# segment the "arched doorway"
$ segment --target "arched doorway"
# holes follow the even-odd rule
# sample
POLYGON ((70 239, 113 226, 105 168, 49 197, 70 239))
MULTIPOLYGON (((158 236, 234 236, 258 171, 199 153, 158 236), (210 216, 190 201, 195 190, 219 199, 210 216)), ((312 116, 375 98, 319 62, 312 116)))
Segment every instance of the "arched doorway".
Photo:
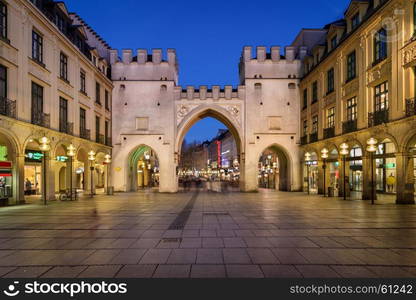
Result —
POLYGON ((318 156, 316 152, 314 151, 309 151, 311 152, 307 152, 309 160, 305 162, 305 167, 303 168, 304 172, 303 176, 304 180, 304 191, 305 191, 309 194, 318 194, 319 171, 318 164, 318 156))
POLYGON ((289 191, 291 186, 290 179, 291 177, 289 171, 290 170, 288 157, 285 152, 280 146, 276 145, 272 145, 262 152, 259 159, 258 173, 258 177, 259 181, 258 184, 259 188, 274 189, 282 191, 289 191))
POLYGON ((130 173, 129 175, 130 181, 130 191, 136 191, 146 189, 155 189, 159 187, 160 180, 159 171, 159 161, 156 152, 150 147, 145 145, 141 145, 136 148, 130 155, 128 168, 130 173))
POLYGON ((351 148, 349 157, 347 159, 348 176, 346 176, 348 180, 349 184, 349 188, 346 192, 346 195, 349 196, 349 191, 354 192, 355 194, 354 198, 362 198, 357 196, 363 192, 363 151, 360 145, 354 144, 351 148))
POLYGON ((77 152, 76 158, 74 161, 74 167, 73 165, 75 176, 75 188, 78 190, 82 191, 87 192, 89 187, 89 164, 87 151, 83 148, 79 148, 77 152))
POLYGON ((414 201, 416 189, 416 137, 415 135, 409 144, 407 148, 407 150, 409 155, 409 159, 407 163, 406 167, 404 187, 405 191, 401 193, 407 198, 406 199, 408 203, 412 203, 412 200, 414 201), (413 199, 412 197, 408 194, 413 195, 413 199), (408 198, 412 198, 412 199, 408 199, 408 198))
POLYGON ((340 175, 340 167, 338 151, 336 148, 331 149, 330 147, 329 155, 327 161, 327 168, 328 176, 328 180, 327 184, 328 190, 329 191, 327 195, 330 197, 334 196, 338 196, 339 191, 340 175))
POLYGON ((64 191, 68 189, 69 187, 69 177, 68 170, 67 166, 69 159, 66 152, 66 147, 63 145, 59 145, 56 150, 54 159, 55 159, 54 167, 55 177, 55 193, 59 193, 64 191))
POLYGON ((233 187, 237 189, 242 186, 244 179, 243 165, 240 160, 242 152, 242 144, 240 136, 240 128, 235 121, 229 111, 217 106, 206 106, 204 105, 187 115, 179 125, 176 146, 177 161, 178 167, 177 169, 178 181, 189 180, 190 175, 192 181, 196 181, 196 185, 208 190, 219 191, 228 190, 233 187), (187 144, 183 142, 190 129, 198 123, 208 119, 214 119, 223 124, 223 129, 218 129, 217 134, 208 139, 195 145, 197 149, 193 154, 197 157, 198 161, 191 169, 184 164, 184 156, 186 149, 182 148, 187 144))
POLYGON ((37 139, 34 138, 30 138, 27 143, 24 151, 25 155, 24 170, 24 193, 26 202, 33 202, 41 199, 45 191, 43 191, 44 186, 43 183, 44 179, 44 174, 47 174, 47 170, 44 170, 43 162, 44 158, 44 153, 40 149, 40 145, 37 139))
POLYGON ((376 178, 376 189, 378 193, 383 193, 396 194, 396 176, 397 178, 396 169, 396 157, 395 159, 396 148, 394 144, 390 139, 386 138, 379 143, 377 150, 374 156, 376 169, 375 180, 376 178))

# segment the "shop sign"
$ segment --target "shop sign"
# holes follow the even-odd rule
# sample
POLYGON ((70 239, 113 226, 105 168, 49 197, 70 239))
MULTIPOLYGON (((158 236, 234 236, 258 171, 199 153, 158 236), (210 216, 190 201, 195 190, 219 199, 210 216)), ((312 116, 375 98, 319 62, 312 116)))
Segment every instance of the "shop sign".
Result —
POLYGON ((11 177, 12 175, 12 162, 4 161, 0 161, 0 176, 3 177, 11 177))
POLYGON ((393 169, 396 168, 396 164, 394 163, 389 163, 385 165, 385 168, 389 169, 393 169))
POLYGON ((27 150, 25 154, 25 159, 26 161, 37 162, 41 162, 43 157, 43 153, 36 151, 27 150))
POLYGON ((56 161, 62 162, 66 162, 68 159, 68 157, 66 156, 57 156, 56 159, 56 161))

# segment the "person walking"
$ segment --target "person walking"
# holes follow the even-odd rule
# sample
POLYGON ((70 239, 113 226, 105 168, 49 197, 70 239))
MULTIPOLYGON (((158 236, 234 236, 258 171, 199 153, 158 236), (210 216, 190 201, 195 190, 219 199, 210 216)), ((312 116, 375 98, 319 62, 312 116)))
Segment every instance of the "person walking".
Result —
POLYGON ((393 193, 394 189, 394 186, 396 182, 396 180, 392 172, 389 177, 387 179, 387 192, 392 193, 393 193))

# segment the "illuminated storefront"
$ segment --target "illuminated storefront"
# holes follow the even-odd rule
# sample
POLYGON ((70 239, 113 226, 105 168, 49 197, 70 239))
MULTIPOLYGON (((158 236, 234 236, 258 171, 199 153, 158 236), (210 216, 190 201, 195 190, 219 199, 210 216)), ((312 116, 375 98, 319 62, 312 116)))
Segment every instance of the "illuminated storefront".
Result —
POLYGON ((42 162, 43 156, 42 152, 34 150, 25 150, 25 164, 24 168, 25 176, 25 184, 24 182, 25 190, 25 195, 38 195, 42 193, 41 189, 42 185, 41 181, 42 179, 42 162))
POLYGON ((376 186, 377 192, 384 193, 396 193, 396 169, 395 146, 390 140, 386 140, 379 144, 375 155, 376 173, 376 186))
POLYGON ((362 179, 363 171, 362 154, 362 150, 359 146, 355 146, 351 149, 350 153, 350 157, 346 159, 349 163, 349 178, 348 176, 350 188, 351 191, 355 191, 362 192, 363 188, 363 177, 362 179))

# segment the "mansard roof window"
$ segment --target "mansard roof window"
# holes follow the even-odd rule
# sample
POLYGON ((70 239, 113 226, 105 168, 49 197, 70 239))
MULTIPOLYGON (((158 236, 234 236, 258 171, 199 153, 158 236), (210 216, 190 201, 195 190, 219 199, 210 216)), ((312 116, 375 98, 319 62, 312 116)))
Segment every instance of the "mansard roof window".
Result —
POLYGON ((353 30, 359 26, 360 22, 360 18, 359 13, 357 13, 352 17, 351 22, 351 26, 352 30, 353 30))
POLYGON ((0 0, 0 38, 7 40, 8 33, 7 30, 8 17, 7 6, 4 2, 0 0))
POLYGON ((331 40, 331 50, 334 50, 336 48, 337 44, 337 36, 334 36, 331 40))
POLYGON ((413 26, 414 34, 412 35, 416 36, 416 1, 413 6, 413 26))

